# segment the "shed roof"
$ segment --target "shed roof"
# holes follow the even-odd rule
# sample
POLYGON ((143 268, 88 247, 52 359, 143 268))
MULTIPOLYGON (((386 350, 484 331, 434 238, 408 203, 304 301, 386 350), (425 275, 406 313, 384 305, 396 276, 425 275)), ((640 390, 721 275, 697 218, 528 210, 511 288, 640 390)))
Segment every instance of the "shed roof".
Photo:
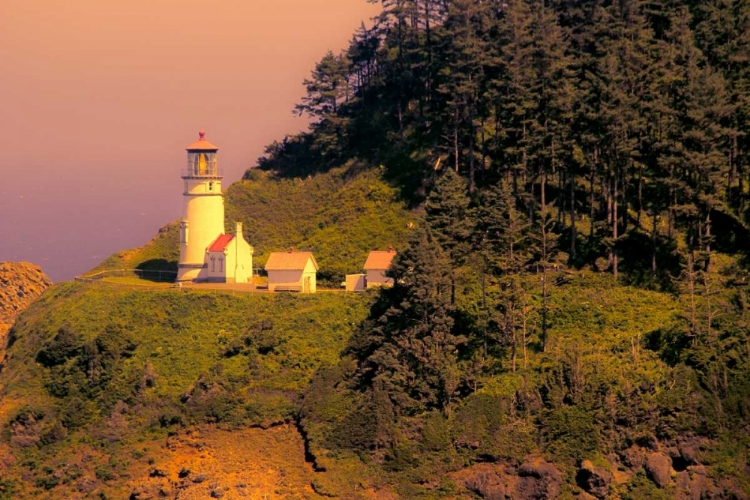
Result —
POLYGON ((199 133, 199 140, 190 145, 185 149, 188 151, 217 151, 218 147, 208 142, 205 138, 205 133, 202 129, 199 133))
POLYGON ((265 270, 303 270, 307 264, 308 260, 312 259, 313 264, 316 271, 320 268, 319 267, 312 253, 313 252, 272 252, 269 257, 265 266, 265 270))
POLYGON ((234 235, 228 234, 230 235, 224 234, 218 237, 211 245, 208 250, 210 252, 220 252, 224 251, 229 244, 234 238, 234 235))
POLYGON ((392 261, 396 254, 396 252, 392 250, 386 251, 371 251, 369 254, 363 267, 364 270, 373 270, 388 269, 392 261))

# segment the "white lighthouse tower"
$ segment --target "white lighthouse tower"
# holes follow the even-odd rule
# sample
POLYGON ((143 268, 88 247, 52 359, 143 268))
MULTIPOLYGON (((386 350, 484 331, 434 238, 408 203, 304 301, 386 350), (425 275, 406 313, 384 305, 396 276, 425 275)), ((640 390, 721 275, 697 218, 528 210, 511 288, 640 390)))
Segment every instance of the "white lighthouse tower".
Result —
POLYGON ((188 155, 187 168, 181 172, 184 181, 183 204, 183 218, 180 225, 180 257, 178 267, 177 281, 207 281, 237 283, 246 283, 252 280, 252 257, 255 250, 244 240, 241 222, 236 223, 235 235, 224 234, 224 203, 221 186, 222 176, 217 164, 217 147, 205 140, 205 132, 200 131, 199 140, 186 148, 188 155))
POLYGON ((205 140, 205 131, 200 131, 199 140, 187 147, 187 168, 181 172, 184 181, 183 204, 183 218, 180 225, 180 256, 178 268, 177 281, 190 281, 199 279, 205 266, 206 250, 217 237, 224 233, 224 203, 221 186, 222 176, 217 164, 217 154, 218 148, 205 140))

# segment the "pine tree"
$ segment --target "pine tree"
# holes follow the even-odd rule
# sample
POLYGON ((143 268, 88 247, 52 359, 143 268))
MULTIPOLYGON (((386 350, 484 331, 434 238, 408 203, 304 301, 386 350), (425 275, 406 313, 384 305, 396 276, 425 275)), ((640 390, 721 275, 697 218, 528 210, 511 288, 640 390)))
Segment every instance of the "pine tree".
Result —
POLYGON ((517 201, 509 185, 502 183, 497 183, 482 191, 477 216, 477 230, 480 236, 479 248, 492 269, 501 272, 519 272, 526 255, 526 249, 524 244, 527 237, 528 222, 523 213, 516 208, 517 201))
POLYGON ((425 202, 426 219, 429 227, 441 247, 448 251, 453 267, 461 266, 465 261, 466 257, 473 247, 472 238, 475 233, 475 211, 471 205, 471 201, 467 193, 467 182, 451 169, 444 169, 437 178, 425 202))
POLYGON ((324 155, 336 155, 346 147, 346 129, 350 119, 341 110, 342 106, 354 97, 354 90, 350 81, 349 62, 345 54, 335 55, 330 51, 316 65, 310 79, 303 80, 307 94, 295 108, 295 113, 300 116, 306 114, 318 120, 312 124, 315 129, 315 144, 324 155))
POLYGON ((442 70, 442 84, 438 90, 445 95, 448 117, 443 121, 450 124, 451 132, 445 135, 450 136, 454 168, 457 173, 463 163, 468 168, 468 192, 473 193, 475 189, 475 183, 477 152, 477 131, 480 112, 480 97, 483 93, 486 66, 490 65, 489 48, 487 36, 490 14, 488 2, 477 2, 473 0, 453 0, 448 9, 448 16, 442 27, 447 44, 444 49, 446 60, 442 70), (464 155, 464 141, 467 150, 464 155))
POLYGON ((378 310, 382 312, 368 324, 367 331, 360 332, 360 339, 366 338, 355 351, 360 358, 360 377, 368 386, 380 388, 402 412, 411 413, 430 408, 439 408, 448 413, 459 386, 458 349, 467 340, 454 332, 454 307, 451 303, 450 269, 448 256, 428 230, 422 230, 412 241, 409 247, 395 258, 388 275, 394 279, 394 287, 383 292, 378 310))

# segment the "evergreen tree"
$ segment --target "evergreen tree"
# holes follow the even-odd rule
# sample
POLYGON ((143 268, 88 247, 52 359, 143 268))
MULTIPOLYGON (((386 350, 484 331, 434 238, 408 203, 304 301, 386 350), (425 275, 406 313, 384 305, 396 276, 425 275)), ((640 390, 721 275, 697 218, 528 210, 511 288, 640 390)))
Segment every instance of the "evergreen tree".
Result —
POLYGON ((359 336, 366 338, 355 351, 360 359, 360 377, 368 386, 376 387, 385 392, 400 411, 409 413, 437 407, 448 413, 459 386, 458 349, 467 340, 454 332, 453 306, 450 299, 450 269, 448 256, 428 230, 421 230, 408 247, 395 258, 388 275, 394 279, 394 287, 382 292, 381 303, 377 308, 383 312, 371 321, 359 336))
POLYGON ((354 97, 349 68, 349 62, 345 54, 335 55, 330 50, 316 65, 310 79, 306 79, 303 83, 306 89, 306 96, 302 97, 302 102, 295 107, 295 113, 299 115, 307 114, 317 120, 313 125, 316 131, 314 143, 325 156, 337 155, 346 145, 345 137, 349 118, 342 111, 342 106, 354 97))
POLYGON ((448 251, 453 267, 461 266, 465 261, 466 257, 473 247, 472 238, 475 233, 475 210, 471 205, 471 201, 467 193, 467 182, 451 169, 444 169, 437 178, 425 202, 426 219, 429 227, 441 247, 448 251))
POLYGON ((526 256, 524 245, 527 235, 528 223, 522 212, 516 208, 517 199, 513 196, 510 186, 504 183, 499 183, 490 186, 481 193, 477 217, 477 229, 481 238, 479 248, 485 259, 493 269, 502 272, 519 272, 526 256))

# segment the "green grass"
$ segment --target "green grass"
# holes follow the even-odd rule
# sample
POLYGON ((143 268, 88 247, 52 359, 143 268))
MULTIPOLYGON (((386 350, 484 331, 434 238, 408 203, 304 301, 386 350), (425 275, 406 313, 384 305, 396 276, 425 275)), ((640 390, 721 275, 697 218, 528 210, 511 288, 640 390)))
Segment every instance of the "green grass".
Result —
POLYGON ((13 333, 15 340, 7 367, 0 376, 5 394, 15 398, 23 398, 33 393, 42 398, 48 398, 44 386, 52 372, 29 360, 34 359, 42 347, 49 344, 63 325, 78 334, 84 343, 97 339, 108 328, 116 327, 137 345, 132 354, 117 363, 112 384, 127 383, 129 374, 142 372, 148 362, 156 373, 156 383, 139 397, 162 398, 176 403, 202 377, 211 377, 234 393, 245 394, 252 390, 300 393, 318 368, 336 364, 352 330, 365 316, 369 298, 360 294, 273 295, 260 294, 230 295, 213 291, 181 290, 131 290, 103 283, 64 283, 53 287, 21 317, 13 333))
POLYGON ((178 222, 172 222, 161 228, 155 237, 143 246, 118 252, 108 257, 94 268, 85 274, 87 275, 108 270, 131 269, 148 269, 176 271, 176 265, 179 259, 179 226, 178 222))

